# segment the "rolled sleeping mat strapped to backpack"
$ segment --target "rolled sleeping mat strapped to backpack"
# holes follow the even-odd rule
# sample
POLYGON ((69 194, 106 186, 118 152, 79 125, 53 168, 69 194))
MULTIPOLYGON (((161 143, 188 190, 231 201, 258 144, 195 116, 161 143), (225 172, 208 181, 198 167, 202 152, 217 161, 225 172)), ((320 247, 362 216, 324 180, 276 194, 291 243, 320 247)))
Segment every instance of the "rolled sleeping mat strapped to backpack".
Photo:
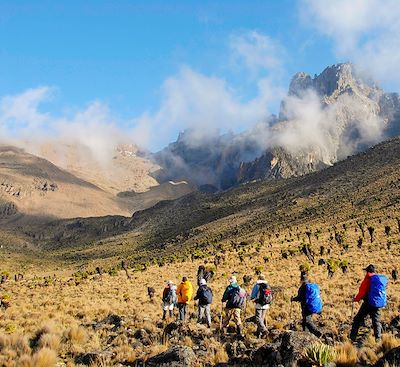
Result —
POLYGON ((383 275, 375 274, 370 277, 370 289, 368 295, 368 302, 371 307, 381 308, 386 306, 387 302, 386 290, 388 282, 388 278, 383 275))

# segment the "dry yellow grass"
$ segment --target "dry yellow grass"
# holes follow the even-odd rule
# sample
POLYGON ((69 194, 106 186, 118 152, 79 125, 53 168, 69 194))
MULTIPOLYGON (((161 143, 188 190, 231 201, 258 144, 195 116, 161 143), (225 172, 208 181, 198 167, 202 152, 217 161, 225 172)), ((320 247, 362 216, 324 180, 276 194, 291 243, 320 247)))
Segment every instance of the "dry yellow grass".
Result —
MULTIPOLYGON (((22 366, 30 366, 30 360, 37 360, 44 366, 55 357, 72 367, 76 358, 83 353, 109 350, 113 353, 112 362, 133 362, 137 360, 144 360, 167 349, 172 343, 161 344, 164 323, 161 322, 161 296, 166 280, 171 279, 178 283, 183 275, 188 276, 196 288, 196 273, 199 265, 212 263, 213 258, 174 264, 169 264, 162 267, 151 266, 144 272, 130 272, 131 278, 127 278, 123 271, 114 276, 105 274, 101 277, 91 276, 78 285, 59 274, 57 281, 46 285, 43 279, 26 276, 24 281, 18 282, 11 281, 3 284, 0 293, 10 294, 11 307, 0 311, 0 365, 15 366, 16 360, 22 366), (111 314, 120 315, 123 320, 122 334, 118 335, 112 324, 100 323, 111 314), (133 335, 137 329, 144 329, 152 337, 148 345, 136 344, 133 335), (155 287, 157 293, 155 301, 150 301, 147 294, 147 287, 155 287), (34 338, 38 339, 35 347, 28 344, 34 338)), ((220 309, 220 300, 230 274, 235 271, 239 280, 246 274, 253 277, 251 285, 245 287, 249 293, 256 278, 255 269, 262 270, 270 284, 278 290, 274 295, 274 301, 267 315, 268 328, 284 331, 291 322, 300 320, 300 308, 297 303, 291 304, 290 297, 296 294, 299 283, 299 265, 308 261, 310 265, 310 279, 320 284, 324 307, 323 314, 316 319, 343 339, 348 335, 351 322, 351 301, 364 275, 362 268, 370 262, 375 263, 379 272, 388 275, 397 264, 399 244, 389 251, 385 245, 386 237, 381 229, 385 223, 375 223, 377 233, 374 250, 358 249, 355 244, 359 234, 354 223, 347 226, 346 241, 351 245, 348 252, 342 253, 342 248, 331 238, 327 228, 323 229, 318 240, 314 239, 312 245, 316 252, 321 244, 332 250, 329 257, 347 260, 350 264, 348 272, 344 274, 339 269, 332 278, 328 278, 326 266, 317 266, 318 256, 314 265, 300 254, 282 260, 281 250, 298 246, 305 241, 305 228, 299 228, 300 238, 291 239, 288 230, 266 240, 256 252, 259 236, 248 240, 249 245, 241 250, 244 254, 243 261, 239 260, 238 253, 232 250, 224 253, 225 261, 220 265, 210 286, 214 289, 215 300, 212 307, 213 327, 210 331, 196 324, 196 309, 194 303, 190 305, 189 335, 184 335, 174 343, 191 346, 199 343, 199 334, 206 351, 200 362, 213 364, 226 362, 228 358, 223 342, 218 341, 218 329, 220 309), (263 260, 267 255, 269 262, 263 260)), ((338 345, 337 364, 343 366, 353 366, 358 360, 371 362, 396 345, 399 341, 391 335, 384 335, 382 343, 377 344, 371 339, 367 339, 368 350, 358 350, 349 343, 338 345)), ((400 283, 391 281, 388 289, 389 303, 382 313, 383 321, 388 322, 398 314, 400 283)), ((255 325, 247 324, 245 328, 247 340, 255 340, 251 334, 255 329, 255 325)), ((246 311, 246 317, 253 315, 255 306, 249 301, 246 311)))

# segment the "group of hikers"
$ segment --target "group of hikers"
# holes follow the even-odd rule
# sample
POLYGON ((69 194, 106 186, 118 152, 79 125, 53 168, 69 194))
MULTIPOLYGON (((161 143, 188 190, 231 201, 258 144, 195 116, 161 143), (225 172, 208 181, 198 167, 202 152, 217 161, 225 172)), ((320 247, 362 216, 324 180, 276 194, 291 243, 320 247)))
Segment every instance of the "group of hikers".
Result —
MULTIPOLYGON (((235 275, 229 276, 229 283, 224 292, 221 301, 225 305, 224 316, 220 320, 220 332, 225 332, 231 320, 235 323, 237 335, 243 337, 242 314, 248 298, 256 304, 254 317, 257 327, 256 335, 260 338, 267 335, 266 315, 273 298, 273 292, 264 275, 260 274, 248 297, 245 290, 239 286, 235 275)), ((177 287, 172 281, 168 281, 162 295, 163 320, 167 319, 167 311, 172 318, 175 306, 178 310, 178 322, 185 322, 188 316, 189 303, 191 300, 198 301, 198 323, 205 323, 211 329, 211 305, 213 301, 213 293, 204 278, 198 279, 198 291, 194 295, 193 284, 185 276, 177 287)), ((349 338, 355 343, 359 329, 368 315, 371 317, 375 339, 380 341, 382 330, 380 319, 380 309, 386 305, 386 289, 388 281, 387 276, 376 274, 374 265, 370 264, 363 270, 367 273, 361 284, 357 295, 353 298, 353 302, 363 302, 358 312, 354 318, 349 338)), ((313 321, 313 315, 322 313, 323 304, 321 299, 319 286, 309 280, 307 273, 301 273, 300 284, 297 295, 291 298, 291 302, 299 302, 302 310, 302 327, 304 331, 308 331, 320 338, 323 334, 313 321)))

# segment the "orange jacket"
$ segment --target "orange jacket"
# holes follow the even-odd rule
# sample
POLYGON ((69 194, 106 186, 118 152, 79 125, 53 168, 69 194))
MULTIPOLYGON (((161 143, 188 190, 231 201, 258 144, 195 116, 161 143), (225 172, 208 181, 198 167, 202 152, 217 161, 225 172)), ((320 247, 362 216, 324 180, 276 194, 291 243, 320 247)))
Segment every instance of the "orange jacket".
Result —
POLYGON ((187 304, 192 300, 193 296, 193 287, 191 281, 188 281, 180 283, 177 289, 178 303, 183 303, 187 304))
POLYGON ((358 302, 362 299, 366 299, 367 296, 368 298, 368 294, 370 289, 371 279, 370 281, 371 276, 376 275, 373 273, 367 273, 365 277, 360 286, 358 294, 355 296, 354 301, 357 302, 358 302))

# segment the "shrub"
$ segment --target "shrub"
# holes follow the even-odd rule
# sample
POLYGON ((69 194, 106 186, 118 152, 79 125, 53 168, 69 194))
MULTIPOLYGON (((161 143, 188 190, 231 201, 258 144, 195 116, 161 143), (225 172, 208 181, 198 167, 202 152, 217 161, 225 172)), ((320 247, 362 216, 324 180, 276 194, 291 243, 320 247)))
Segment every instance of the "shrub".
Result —
POLYGON ((335 350, 331 347, 325 344, 317 342, 311 345, 306 349, 305 354, 306 358, 310 360, 315 366, 321 367, 326 365, 334 360, 336 355, 335 350))
POLYGON ((300 272, 303 273, 307 273, 309 272, 311 267, 310 268, 310 264, 306 263, 304 263, 300 265, 299 268, 300 272))
POLYGON ((346 342, 346 343, 340 345, 336 347, 336 357, 335 362, 338 367, 350 367, 355 366, 358 360, 358 354, 357 350, 350 342, 346 342))

